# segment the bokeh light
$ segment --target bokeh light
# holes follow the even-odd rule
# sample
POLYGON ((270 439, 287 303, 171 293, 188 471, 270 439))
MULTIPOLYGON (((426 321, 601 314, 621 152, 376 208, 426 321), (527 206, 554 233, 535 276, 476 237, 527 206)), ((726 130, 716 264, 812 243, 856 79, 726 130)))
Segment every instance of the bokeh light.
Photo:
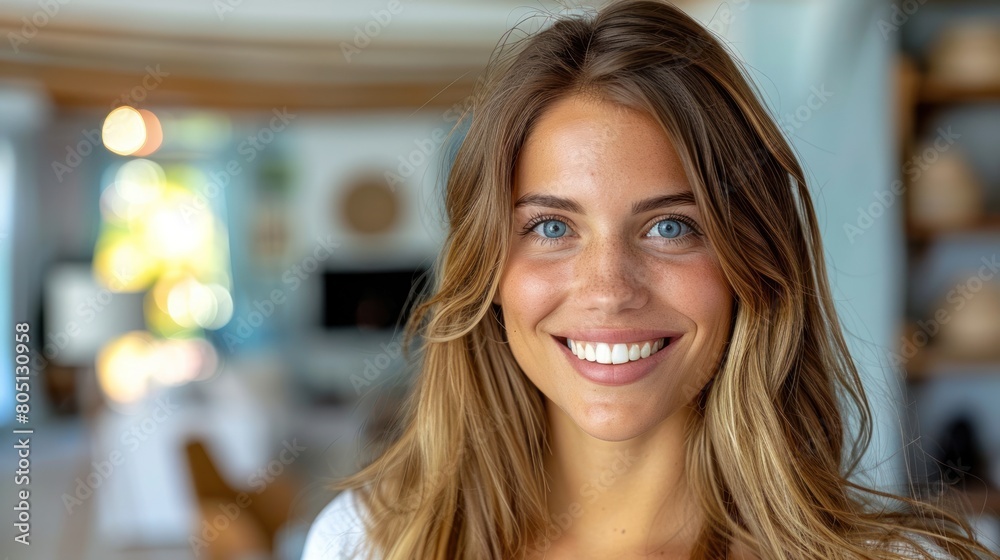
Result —
POLYGON ((162 269, 160 263, 149 255, 144 248, 132 237, 120 231, 109 231, 101 236, 95 251, 93 268, 96 279, 104 286, 113 292, 134 292, 147 289, 162 269))
POLYGON ((122 404, 128 404, 138 401, 147 395, 149 389, 150 369, 154 362, 149 359, 155 350, 155 341, 147 332, 135 331, 126 334, 108 343, 99 353, 96 362, 97 376, 100 388, 111 401, 122 404))
POLYGON ((210 284, 206 285, 189 278, 176 283, 171 287, 166 297, 166 311, 177 324, 184 327, 200 327, 208 329, 218 329, 225 325, 232 316, 233 305, 231 295, 227 289, 217 284, 210 284))
POLYGON ((150 371, 151 379, 162 386, 173 386, 185 384, 198 378, 201 372, 203 360, 201 348, 193 341, 201 339, 188 339, 184 340, 163 340, 158 343, 154 353, 151 357, 154 363, 150 371))
POLYGON ((194 198, 190 193, 180 189, 168 187, 168 191, 154 207, 131 224, 133 230, 149 254, 167 261, 181 261, 191 258, 195 258, 200 251, 210 250, 213 240, 214 221, 210 212, 198 207, 194 198))
POLYGON ((158 164, 150 160, 141 158, 131 160, 121 165, 115 174, 114 179, 115 188, 124 200, 138 208, 154 202, 163 196, 166 182, 165 170, 158 164))
POLYGON ((102 137, 104 145, 108 150, 120 155, 130 155, 141 149, 146 142, 147 136, 146 126, 142 114, 133 107, 121 106, 111 111, 106 118, 102 127, 102 137))
POLYGON ((218 306, 212 291, 202 284, 192 279, 189 279, 178 283, 171 289, 167 297, 167 310, 172 319, 180 325, 186 327, 202 326, 208 320, 214 319, 218 306))
POLYGON ((154 390, 160 387, 176 386, 198 380, 210 378, 217 370, 219 361, 217 353, 212 345, 202 338, 172 339, 158 339, 145 331, 134 331, 125 334, 107 344, 100 352, 97 359, 97 375, 100 388, 111 402, 121 405, 134 403, 146 397, 154 390))
POLYGON ((146 132, 144 144, 132 155, 143 157, 153 154, 163 144, 163 134, 162 127, 159 120, 155 114, 148 110, 139 108, 139 112, 142 117, 146 132))
POLYGON ((219 329, 228 324, 232 317, 234 306, 232 297, 228 289, 218 284, 209 284, 207 287, 213 294, 216 304, 216 311, 215 315, 200 326, 213 330, 219 329))

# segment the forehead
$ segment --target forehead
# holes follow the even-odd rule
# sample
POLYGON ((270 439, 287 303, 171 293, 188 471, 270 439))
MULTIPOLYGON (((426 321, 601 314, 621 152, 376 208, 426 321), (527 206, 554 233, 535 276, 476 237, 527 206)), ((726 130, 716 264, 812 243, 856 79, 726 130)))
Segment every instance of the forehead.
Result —
POLYGON ((570 188, 574 191, 593 189, 623 195, 630 191, 669 186, 674 190, 690 190, 681 160, 669 138, 658 122, 649 114, 605 101, 576 96, 559 100, 545 110, 533 126, 519 155, 515 173, 515 196, 538 189, 570 188))

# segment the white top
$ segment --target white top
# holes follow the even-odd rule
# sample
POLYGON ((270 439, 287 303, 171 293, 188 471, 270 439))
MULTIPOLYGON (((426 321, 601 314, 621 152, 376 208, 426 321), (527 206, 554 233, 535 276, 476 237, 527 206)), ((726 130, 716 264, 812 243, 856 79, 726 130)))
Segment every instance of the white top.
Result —
MULTIPOLYGON (((361 547, 366 543, 362 517, 363 507, 353 490, 347 490, 342 492, 327 505, 316 518, 309 530, 301 560, 368 560, 361 547)), ((946 559, 951 558, 924 538, 917 537, 918 542, 928 546, 934 558, 946 559)), ((906 555, 913 554, 913 558, 923 557, 914 550, 900 543, 893 547, 894 551, 906 555)))
POLYGON ((363 506, 353 490, 345 490, 336 497, 322 510, 313 523, 308 532, 301 560, 361 560, 366 558, 361 546, 365 544, 364 526, 362 518, 363 506))

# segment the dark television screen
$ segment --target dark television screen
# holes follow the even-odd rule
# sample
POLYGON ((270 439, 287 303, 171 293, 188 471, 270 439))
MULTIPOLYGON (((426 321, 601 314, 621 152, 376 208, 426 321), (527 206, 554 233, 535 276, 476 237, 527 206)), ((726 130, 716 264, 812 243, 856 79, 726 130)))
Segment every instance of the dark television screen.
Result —
POLYGON ((361 271, 326 271, 323 277, 323 327, 327 329, 346 327, 356 327, 360 329, 390 329, 405 323, 417 295, 421 293, 427 281, 427 269, 416 269, 361 271))

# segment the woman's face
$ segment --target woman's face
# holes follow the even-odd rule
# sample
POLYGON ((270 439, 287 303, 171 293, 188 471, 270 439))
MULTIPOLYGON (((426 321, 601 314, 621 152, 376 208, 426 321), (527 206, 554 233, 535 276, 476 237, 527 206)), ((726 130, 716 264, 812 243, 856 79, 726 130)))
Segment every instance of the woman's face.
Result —
POLYGON ((521 151, 515 171, 513 229, 510 255, 494 302, 501 305, 511 351, 527 376, 549 400, 585 432, 601 440, 618 441, 635 437, 658 425, 692 400, 715 372, 728 335, 733 301, 715 255, 701 231, 701 218, 679 158, 661 127, 647 114, 589 98, 567 97, 551 106, 539 119, 521 151), (582 358, 567 346, 570 339, 582 358))

